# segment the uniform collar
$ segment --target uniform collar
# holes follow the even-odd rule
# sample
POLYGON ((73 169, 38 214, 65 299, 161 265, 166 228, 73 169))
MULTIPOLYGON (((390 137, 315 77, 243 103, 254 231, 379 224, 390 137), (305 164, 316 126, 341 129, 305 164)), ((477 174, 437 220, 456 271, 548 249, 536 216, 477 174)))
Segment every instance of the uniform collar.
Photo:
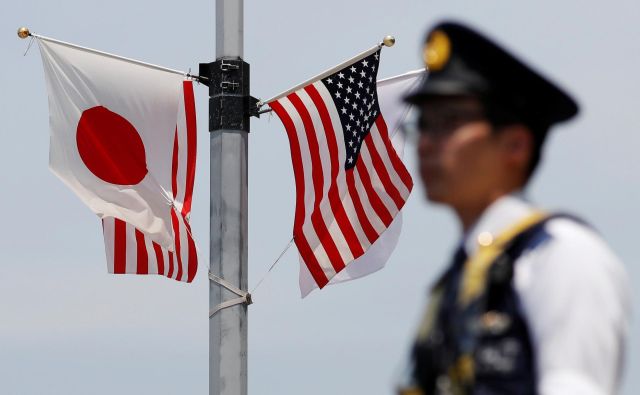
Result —
POLYGON ((534 207, 527 201, 521 193, 514 193, 500 197, 485 210, 477 221, 465 235, 462 241, 467 256, 473 256, 476 252, 479 246, 478 241, 479 237, 485 236, 485 231, 494 238, 504 231, 511 225, 529 215, 534 211, 534 207))

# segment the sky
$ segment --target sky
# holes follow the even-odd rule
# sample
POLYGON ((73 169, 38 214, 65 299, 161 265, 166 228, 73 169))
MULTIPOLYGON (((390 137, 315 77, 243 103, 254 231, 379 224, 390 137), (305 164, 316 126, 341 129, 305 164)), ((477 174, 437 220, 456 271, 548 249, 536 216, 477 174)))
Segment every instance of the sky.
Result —
MULTIPOLYGON (((0 241, 0 392, 4 394, 207 394, 208 382, 208 222, 209 218, 207 88, 196 87, 199 139, 196 185, 191 220, 202 263, 194 283, 189 285, 158 277, 108 275, 99 220, 48 169, 48 108, 42 65, 36 44, 23 56, 29 41, 19 40, 14 32, 23 24, 36 33, 176 69, 197 71, 198 63, 212 61, 215 54, 214 1, 173 2, 142 0, 66 0, 60 1, 26 0, 4 3, 0 20, 2 63, 0 186, 3 211, 0 241)), ((625 264, 632 286, 640 283, 638 236, 640 117, 636 107, 640 101, 640 3, 631 0, 506 2, 497 0, 473 1, 324 1, 275 0, 245 2, 244 55, 251 68, 252 96, 268 98, 372 46, 389 33, 398 38, 395 47, 383 50, 379 78, 388 77, 421 67, 422 41, 427 28, 443 18, 464 21, 484 31, 575 95, 582 108, 577 119, 554 129, 548 141, 540 169, 526 192, 541 207, 575 213, 595 226, 625 264)), ((366 278, 314 292, 303 300, 298 294, 298 256, 292 247, 253 295, 254 303, 249 309, 249 394, 258 395, 290 393, 319 394, 391 394, 398 380, 431 284, 442 271, 460 236, 455 218, 446 208, 426 203, 417 175, 414 147, 407 146, 404 159, 417 184, 404 210, 404 225, 399 243, 386 268, 366 278)), ((249 284, 252 289, 290 240, 294 210, 294 182, 286 135, 278 118, 269 115, 252 120, 249 149, 249 284)), ((632 322, 621 395, 633 395, 640 389, 640 327, 636 319, 632 322)), ((640 294, 633 290, 634 317, 640 316, 640 294)))

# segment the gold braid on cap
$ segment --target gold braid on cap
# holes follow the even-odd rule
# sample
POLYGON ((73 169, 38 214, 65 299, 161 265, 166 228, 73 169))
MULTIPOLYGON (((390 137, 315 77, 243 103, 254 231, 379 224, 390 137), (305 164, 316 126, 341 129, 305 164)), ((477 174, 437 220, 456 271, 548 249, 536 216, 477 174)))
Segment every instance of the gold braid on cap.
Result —
POLYGON ((434 30, 429 36, 423 51, 423 58, 427 70, 432 71, 439 71, 444 67, 450 58, 451 50, 451 44, 447 35, 441 30, 434 30))

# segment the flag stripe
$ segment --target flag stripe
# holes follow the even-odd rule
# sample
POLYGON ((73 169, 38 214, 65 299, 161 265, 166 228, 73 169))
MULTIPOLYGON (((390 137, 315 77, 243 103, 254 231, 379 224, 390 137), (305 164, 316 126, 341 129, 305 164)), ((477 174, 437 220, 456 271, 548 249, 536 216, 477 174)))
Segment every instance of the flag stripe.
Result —
POLYGON ((195 243, 191 234, 191 229, 189 224, 185 221, 185 226, 189 233, 187 238, 188 248, 188 273, 187 282, 192 282, 195 277, 197 270, 197 251, 195 243))
POLYGON ((392 162, 393 167, 400 178, 406 187, 410 192, 411 188, 412 190, 413 182, 410 175, 408 171, 397 154, 395 150, 392 145, 390 138, 388 134, 387 126, 382 117, 382 114, 376 119, 375 124, 381 136, 386 148, 392 162))
MULTIPOLYGON (((344 143, 344 133, 342 124, 339 115, 334 106, 327 106, 328 113, 331 119, 336 140, 341 143, 338 144, 338 162, 341 164, 337 179, 334 180, 338 187, 339 195, 347 214, 350 222, 358 238, 358 241, 365 251, 371 244, 363 228, 363 224, 360 221, 353 201, 349 189, 347 182, 347 171, 343 165, 346 160, 346 151, 344 143)), ((314 86, 325 103, 331 103, 332 99, 330 93, 321 82, 315 82, 314 86)))
POLYGON ((271 102, 270 106, 282 121, 289 139, 292 160, 294 173, 294 179, 296 187, 296 205, 294 223, 294 241, 300 253, 308 266, 311 273, 315 281, 322 287, 329 281, 326 277, 306 238, 302 232, 302 225, 304 221, 305 213, 305 206, 304 202, 305 188, 303 173, 302 157, 300 149, 300 145, 294 124, 288 113, 280 102, 271 102))
POLYGON ((147 274, 158 274, 158 264, 153 246, 153 241, 143 233, 144 242, 146 250, 148 262, 148 270, 147 274))
POLYGON ((134 229, 135 233, 137 256, 136 260, 137 264, 136 274, 149 274, 149 266, 148 255, 145 240, 144 234, 137 229, 134 229))
POLYGON ((349 192, 355 208, 358 219, 362 225, 364 231, 368 239, 370 244, 374 243, 378 236, 378 234, 369 220, 369 216, 366 213, 359 195, 357 189, 355 179, 355 168, 350 170, 346 171, 346 176, 349 192))
POLYGON ((172 278, 173 278, 173 274, 175 270, 174 257, 174 253, 171 251, 169 251, 169 267, 167 275, 167 277, 172 278))
POLYGON ((175 244, 176 268, 176 275, 175 279, 181 282, 183 270, 183 264, 182 260, 181 247, 180 232, 177 215, 174 208, 171 213, 173 229, 174 231, 175 244))
POLYGON ((327 253, 331 264, 337 272, 341 270, 344 266, 342 259, 334 241, 330 236, 326 225, 320 211, 320 203, 323 198, 323 172, 321 159, 319 154, 320 150, 311 118, 309 113, 297 94, 289 94, 288 97, 300 116, 302 120, 308 141, 311 154, 312 166, 312 174, 315 197, 313 208, 311 215, 311 221, 321 244, 327 253))
MULTIPOLYGON (((409 195, 410 191, 401 179, 392 162, 391 156, 394 155, 399 158, 399 156, 395 150, 393 152, 389 152, 384 142, 377 125, 373 125, 377 133, 372 133, 372 140, 371 142, 376 151, 379 155, 396 189, 400 193, 403 202, 401 206, 409 195)), ((394 147, 393 144, 390 146, 394 147)))
POLYGON ((118 219, 114 219, 114 266, 114 273, 118 274, 122 274, 126 273, 126 223, 123 221, 118 219))
POLYGON ((193 85, 191 81, 185 81, 183 85, 184 87, 184 98, 186 125, 187 147, 186 179, 185 187, 186 185, 185 196, 182 211, 182 215, 186 217, 191 211, 192 199, 195 176, 195 172, 197 145, 197 129, 193 85))
POLYGON ((368 198, 371 203, 373 208, 378 216, 383 222, 386 228, 391 222, 392 218, 389 212, 374 189, 372 184, 371 179, 364 161, 360 160, 356 165, 356 168, 361 180, 368 198))
POLYGON ((160 274, 164 274, 164 255, 161 246, 155 242, 152 242, 153 247, 155 254, 157 265, 157 273, 160 274))
POLYGON ((404 200, 400 193, 393 183, 385 165, 380 155, 377 151, 373 139, 371 132, 365 139, 366 152, 369 154, 377 175, 384 186, 386 191, 393 201, 398 211, 404 204, 404 200))
POLYGON ((378 172, 373 163, 370 151, 369 151, 366 143, 363 143, 361 152, 362 162, 366 168, 370 179, 373 190, 379 198, 386 210, 393 219, 398 210, 392 198, 390 197, 387 185, 384 184, 380 177, 378 172))
POLYGON ((178 151, 179 147, 178 140, 178 128, 176 125, 176 129, 174 135, 174 141, 172 157, 172 174, 171 178, 172 182, 172 196, 175 202, 178 192, 178 180, 177 176, 178 170, 178 157, 179 153, 178 151))
POLYGON ((295 128, 295 132, 300 146, 302 170, 304 186, 304 216, 299 233, 300 237, 304 237, 308 243, 311 250, 319 267, 319 272, 329 279, 335 272, 328 256, 320 241, 312 222, 310 213, 313 211, 315 199, 315 191, 313 186, 311 170, 312 163, 309 144, 302 120, 296 109, 288 98, 283 98, 281 102, 285 111, 287 112, 295 128))
MULTIPOLYGON (((305 90, 300 90, 297 94, 308 111, 311 119, 314 130, 314 135, 317 137, 318 147, 321 147, 319 154, 323 169, 323 192, 320 202, 315 202, 319 207, 322 220, 327 229, 328 233, 325 237, 329 237, 335 245, 339 254, 340 269, 345 262, 353 260, 354 258, 334 213, 332 208, 330 199, 328 197, 331 192, 331 186, 336 184, 333 177, 334 170, 333 169, 334 164, 329 151, 329 141, 326 133, 315 134, 315 131, 323 131, 324 127, 317 108, 310 96, 305 90)), ((338 171, 339 165, 335 162, 335 170, 338 171)), ((332 272, 336 270, 335 265, 332 265, 332 272)))
MULTIPOLYGON (((339 162, 340 156, 338 152, 338 147, 334 130, 330 116, 326 106, 313 84, 304 89, 309 95, 317 109, 325 131, 331 160, 331 179, 336 180, 340 171, 341 163, 339 162)), ((337 222, 345 238, 353 257, 361 256, 364 252, 339 196, 337 183, 331 183, 328 194, 331 207, 337 222)))
POLYGON ((107 258, 107 265, 109 273, 114 273, 114 252, 115 248, 114 233, 114 219, 111 217, 106 217, 101 220, 105 245, 105 250, 107 258))

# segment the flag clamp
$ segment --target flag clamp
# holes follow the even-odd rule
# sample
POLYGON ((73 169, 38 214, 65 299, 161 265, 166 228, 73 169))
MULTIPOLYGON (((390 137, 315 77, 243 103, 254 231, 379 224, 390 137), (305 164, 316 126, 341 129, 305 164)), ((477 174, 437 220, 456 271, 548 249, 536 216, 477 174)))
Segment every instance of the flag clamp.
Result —
POLYGON ((231 299, 222 303, 218 304, 214 309, 209 311, 209 318, 213 317, 217 313, 221 310, 230 307, 240 304, 248 305, 253 304, 251 294, 236 287, 232 284, 225 280, 215 275, 209 271, 208 275, 210 280, 214 282, 239 296, 238 298, 231 299))
POLYGON ((225 130, 236 130, 249 131, 249 120, 251 116, 259 117, 260 113, 256 105, 259 100, 249 95, 249 85, 250 69, 249 64, 238 58, 222 58, 210 63, 199 63, 200 82, 209 87, 210 131, 225 130))

